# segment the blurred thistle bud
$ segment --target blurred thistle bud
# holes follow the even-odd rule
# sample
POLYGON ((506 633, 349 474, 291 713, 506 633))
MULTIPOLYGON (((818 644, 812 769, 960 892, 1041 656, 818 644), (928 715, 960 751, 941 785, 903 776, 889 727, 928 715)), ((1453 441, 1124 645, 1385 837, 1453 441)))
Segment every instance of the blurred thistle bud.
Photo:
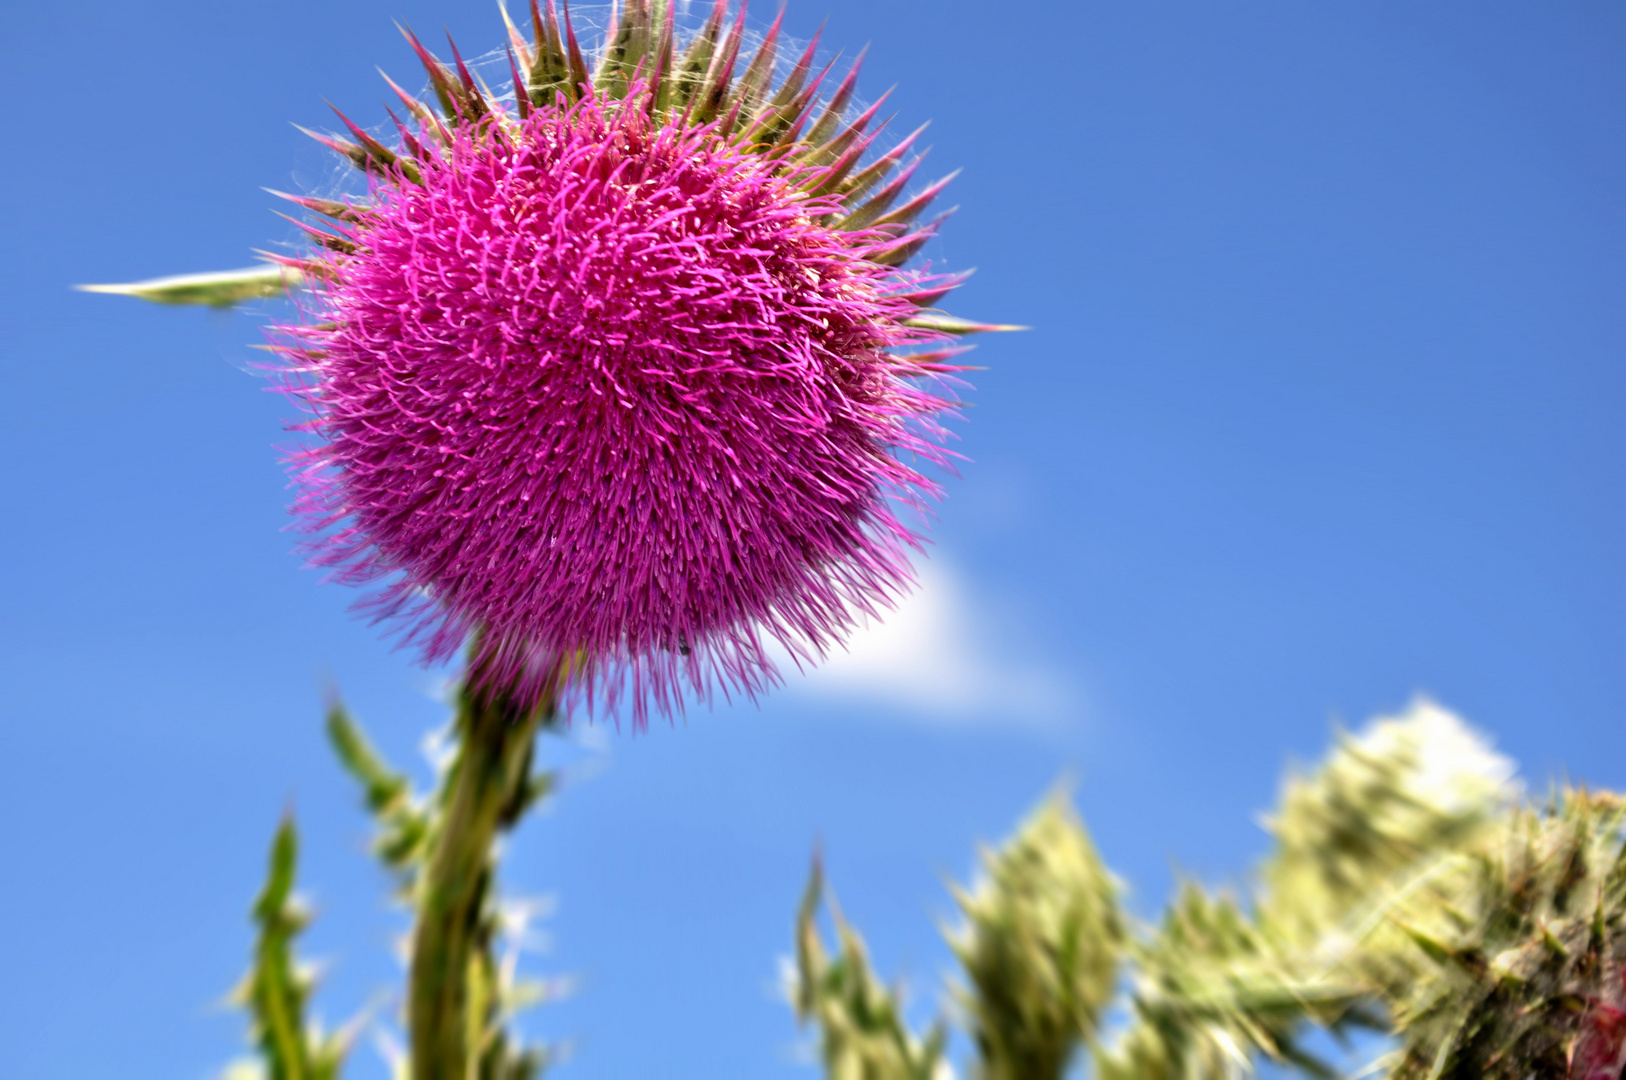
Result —
POLYGON ((1541 808, 1522 808, 1466 850, 1441 859, 1434 876, 1439 886, 1396 905, 1390 917, 1411 942, 1414 965, 1411 979, 1388 1001, 1402 1046, 1388 1075, 1394 1080, 1620 1080, 1626 1062, 1626 799, 1566 789, 1541 808))
POLYGON ((1516 795, 1515 765, 1454 714, 1420 698, 1399 716, 1377 719, 1358 737, 1340 733, 1335 748, 1313 774, 1290 775, 1283 788, 1279 809, 1265 824, 1276 840, 1276 850, 1262 869, 1261 920, 1275 933, 1303 947, 1341 926, 1386 885, 1443 851, 1457 848, 1497 819, 1516 795))
POLYGON ((814 1022, 819 1031, 818 1052, 827 1080, 952 1080, 954 1074, 945 1057, 947 1029, 940 1021, 933 1024, 924 1039, 913 1034, 904 1016, 900 991, 885 987, 872 972, 862 938, 844 919, 833 897, 827 895, 820 861, 816 857, 798 914, 795 969, 788 976, 787 992, 800 1023, 814 1022), (838 940, 834 956, 823 943, 817 923, 819 907, 827 899, 838 940))
POLYGON ((1334 1028, 1376 1025, 1381 1020, 1370 1011, 1366 986, 1324 969, 1314 958, 1285 948, 1262 931, 1245 904, 1226 892, 1211 893, 1190 881, 1182 883, 1157 929, 1132 946, 1134 976, 1131 1003, 1134 1023, 1117 1041, 1096 1053, 1095 1074, 1098 1080, 1224 1080, 1251 1075, 1260 1056, 1322 1078, 1337 1074, 1306 1047, 1303 1037, 1309 1023, 1334 1028))
POLYGON ((1101 1080, 1210 1080, 1251 1075, 1260 1056, 1317 1076, 1335 1073, 1305 1045, 1310 1028, 1386 1027, 1383 1007, 1416 979, 1416 948, 1391 920, 1397 905, 1435 904, 1441 900, 1440 860, 1451 858, 1501 823, 1515 793, 1514 765, 1455 715, 1423 699, 1398 716, 1376 720, 1357 736, 1343 734, 1317 769, 1288 776, 1277 812, 1265 821, 1276 842, 1250 898, 1208 893, 1193 882, 1184 884, 1155 932, 1134 946, 1133 1026, 1095 1062, 1101 1080))
POLYGON ((1126 933, 1117 898, 1118 886, 1105 868, 1065 794, 1059 790, 1046 799, 1001 849, 982 854, 982 878, 969 890, 954 889, 965 922, 949 938, 969 981, 958 996, 979 1052, 981 1077, 991 1080, 1047 1080, 1061 1077, 1081 1044, 1094 1041, 1102 1013, 1113 994, 1126 933))

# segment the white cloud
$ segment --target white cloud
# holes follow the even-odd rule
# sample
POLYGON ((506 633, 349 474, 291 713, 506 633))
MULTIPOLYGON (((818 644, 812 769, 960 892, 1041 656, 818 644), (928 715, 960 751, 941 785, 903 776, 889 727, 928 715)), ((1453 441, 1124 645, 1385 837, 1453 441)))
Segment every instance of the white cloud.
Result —
POLYGON ((999 649, 989 627, 993 620, 970 602, 958 576, 940 558, 919 561, 916 588, 880 619, 864 619, 845 645, 802 676, 786 656, 779 661, 790 687, 821 696, 862 699, 895 707, 908 718, 942 724, 1017 723, 1027 726, 1048 726, 1062 719, 1075 697, 1066 679, 1034 660, 1014 657, 999 649))

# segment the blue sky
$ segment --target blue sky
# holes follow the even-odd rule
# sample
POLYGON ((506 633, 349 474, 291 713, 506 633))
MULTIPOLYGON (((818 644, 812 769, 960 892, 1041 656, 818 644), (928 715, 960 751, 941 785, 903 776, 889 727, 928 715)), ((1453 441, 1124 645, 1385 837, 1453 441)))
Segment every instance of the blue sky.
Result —
MULTIPOLYGON (((894 83, 899 133, 930 118, 933 175, 964 166, 948 198, 962 207, 929 254, 941 267, 978 270, 953 305, 962 314, 1035 327, 982 343, 960 449, 971 458, 942 506, 921 597, 819 677, 640 736, 583 727, 551 751, 573 781, 508 847, 513 891, 557 897, 536 971, 574 975, 578 994, 528 1024, 578 1048, 562 1076, 799 1076, 794 1025, 772 989, 813 845, 879 962, 931 1006, 949 958, 934 926, 951 911, 943 885, 1062 776, 1139 911, 1154 912, 1178 869, 1214 880, 1241 874, 1266 846, 1255 816, 1272 802, 1284 763, 1318 756, 1335 721, 1354 724, 1426 692, 1488 732, 1540 787, 1554 774, 1624 787, 1626 394, 1626 10, 1613 3, 1294 3, 1247 0, 974 4, 912 0, 792 0, 787 28, 850 53, 870 43, 862 88, 872 98, 894 83)), ((442 721, 436 680, 346 613, 352 596, 303 569, 291 552, 276 452, 289 408, 248 370, 263 314, 164 309, 69 291, 69 285, 246 265, 249 250, 293 238, 261 186, 310 191, 331 181, 329 158, 289 125, 328 126, 327 98, 365 125, 383 120, 376 67, 414 77, 395 19, 479 53, 500 43, 494 4, 405 1, 6 3, 8 132, 0 249, 0 468, 5 486, 0 815, 0 1038, 16 1076, 208 1077, 241 1049, 240 1019, 215 1006, 246 960, 249 905, 277 817, 292 806, 307 840, 302 882, 322 914, 308 945, 329 964, 320 1010, 337 1021, 397 981, 385 878, 365 858, 366 823, 319 732, 322 690, 335 683, 397 761, 418 763, 421 734, 442 721)), ((354 1076, 383 1074, 371 1047, 361 1048, 354 1076)))

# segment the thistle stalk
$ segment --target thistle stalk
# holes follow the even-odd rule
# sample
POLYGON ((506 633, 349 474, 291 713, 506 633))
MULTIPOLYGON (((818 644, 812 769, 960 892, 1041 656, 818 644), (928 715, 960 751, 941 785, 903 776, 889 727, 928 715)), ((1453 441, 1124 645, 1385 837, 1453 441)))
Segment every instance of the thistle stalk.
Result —
POLYGON ((536 795, 530 775, 536 734, 556 719, 558 678, 550 678, 540 706, 522 707, 513 694, 474 690, 470 679, 461 693, 456 724, 457 750, 442 791, 442 815, 432 838, 418 887, 418 909, 409 979, 407 1010, 412 1080, 460 1080, 484 1075, 479 1066, 498 1007, 492 984, 490 926, 485 916, 494 874, 494 845, 499 833, 512 829, 536 795))

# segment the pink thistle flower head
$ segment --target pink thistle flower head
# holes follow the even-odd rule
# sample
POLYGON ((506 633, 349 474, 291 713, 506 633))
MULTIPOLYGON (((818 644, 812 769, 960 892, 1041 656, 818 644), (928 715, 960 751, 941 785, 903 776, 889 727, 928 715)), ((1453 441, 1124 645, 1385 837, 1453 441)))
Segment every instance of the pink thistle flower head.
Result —
POLYGON ((894 172, 909 144, 871 156, 873 109, 848 120, 856 70, 821 105, 811 46, 777 87, 772 82, 777 24, 737 78, 744 17, 727 24, 724 0, 681 50, 675 45, 671 5, 632 0, 590 70, 568 21, 534 9, 530 41, 510 27, 514 101, 503 105, 457 59, 449 68, 409 35, 441 104, 439 113, 397 89, 411 115, 393 150, 345 120, 353 139, 323 138, 370 175, 366 202, 294 201, 330 219, 309 258, 282 261, 311 283, 302 323, 274 328, 313 443, 292 460, 312 560, 343 581, 372 586, 363 608, 397 624, 428 660, 446 658, 473 635, 472 679, 534 705, 550 695, 634 718, 680 710, 685 694, 757 693, 773 680, 772 641, 811 661, 909 584, 905 549, 919 541, 894 510, 940 494, 919 466, 948 464, 940 418, 952 409, 946 336, 985 328, 923 310, 958 280, 900 269, 938 225, 913 223, 943 184, 903 199, 914 164, 894 172))

